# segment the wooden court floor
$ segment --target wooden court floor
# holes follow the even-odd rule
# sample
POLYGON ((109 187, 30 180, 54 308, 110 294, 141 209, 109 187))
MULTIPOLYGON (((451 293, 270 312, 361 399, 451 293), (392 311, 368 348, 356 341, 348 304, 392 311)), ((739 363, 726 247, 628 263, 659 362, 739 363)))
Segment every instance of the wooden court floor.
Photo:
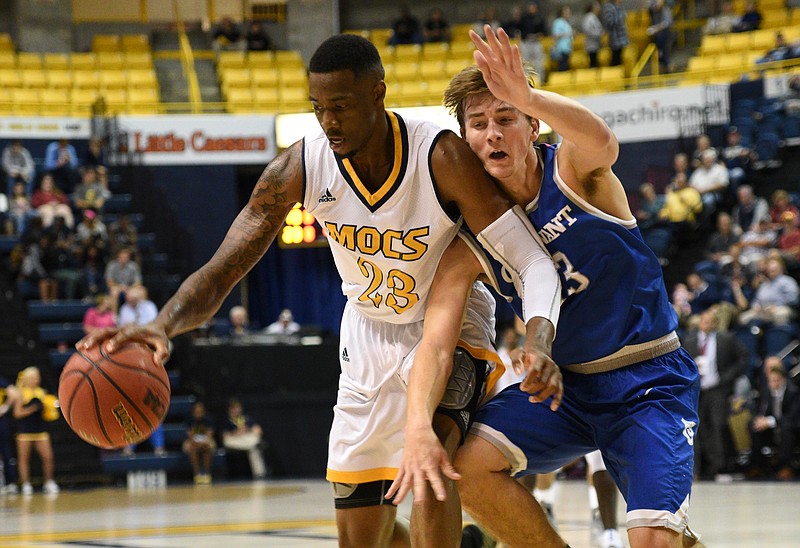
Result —
MULTIPOLYGON (((67 489, 54 496, 37 493, 29 497, 7 495, 0 497, 0 547, 74 548, 79 547, 110 548, 167 548, 254 547, 319 548, 336 546, 333 505, 328 484, 322 480, 306 481, 219 482, 208 486, 176 485, 150 491, 129 491, 124 488, 67 489)), ((800 546, 800 483, 755 483, 736 482, 728 484, 696 483, 690 513, 690 524, 701 533, 708 548, 795 548, 800 546)), ((556 516, 562 536, 575 548, 589 548, 589 516, 585 484, 574 479, 560 482, 556 507, 556 516)), ((408 517, 411 506, 404 502, 399 513, 408 517)), ((620 502, 619 517, 624 519, 623 506, 620 502)))

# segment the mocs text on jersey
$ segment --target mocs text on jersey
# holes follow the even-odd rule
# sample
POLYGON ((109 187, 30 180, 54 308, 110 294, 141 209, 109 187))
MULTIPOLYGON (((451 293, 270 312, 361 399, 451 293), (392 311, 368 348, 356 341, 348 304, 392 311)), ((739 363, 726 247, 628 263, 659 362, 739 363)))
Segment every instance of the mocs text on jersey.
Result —
POLYGON ((426 226, 407 230, 399 230, 387 229, 382 231, 375 227, 367 226, 358 227, 354 225, 325 222, 325 227, 328 232, 329 238, 348 250, 370 256, 380 254, 389 259, 396 259, 404 261, 414 261, 422 257, 428 248, 428 244, 424 241, 429 236, 430 228, 426 226))

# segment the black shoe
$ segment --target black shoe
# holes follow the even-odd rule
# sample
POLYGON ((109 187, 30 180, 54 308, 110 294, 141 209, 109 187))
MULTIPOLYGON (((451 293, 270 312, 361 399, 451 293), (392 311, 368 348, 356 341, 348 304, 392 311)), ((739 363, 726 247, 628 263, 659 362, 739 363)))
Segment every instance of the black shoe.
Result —
POLYGON ((497 543, 477 525, 471 524, 466 526, 462 530, 461 548, 493 548, 497 543))

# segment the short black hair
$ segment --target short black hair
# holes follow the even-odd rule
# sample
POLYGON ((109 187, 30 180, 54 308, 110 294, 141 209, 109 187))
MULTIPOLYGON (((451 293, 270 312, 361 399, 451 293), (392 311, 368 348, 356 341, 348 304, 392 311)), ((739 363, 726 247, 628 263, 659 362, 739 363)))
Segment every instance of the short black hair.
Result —
POLYGON ((338 34, 326 39, 317 49, 311 58, 309 64, 309 73, 326 73, 344 70, 350 70, 356 78, 368 75, 373 75, 379 80, 384 79, 385 73, 379 53, 373 44, 368 40, 360 36, 352 34, 338 34))

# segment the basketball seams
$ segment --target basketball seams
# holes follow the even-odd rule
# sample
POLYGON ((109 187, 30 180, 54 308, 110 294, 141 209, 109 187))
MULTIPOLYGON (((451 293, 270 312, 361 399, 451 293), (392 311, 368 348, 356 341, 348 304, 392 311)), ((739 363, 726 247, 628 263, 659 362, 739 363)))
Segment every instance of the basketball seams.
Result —
MULTIPOLYGON (((80 390, 84 383, 88 385, 93 395, 93 399, 96 421, 102 434, 106 439, 109 445, 113 446, 113 442, 104 424, 99 406, 96 388, 91 378, 90 371, 77 370, 70 371, 62 378, 67 378, 71 375, 78 375, 81 377, 78 383, 74 387, 70 396, 68 412, 63 414, 68 423, 71 427, 72 421, 71 422, 72 408, 76 400, 76 396, 80 390)), ((89 365, 95 366, 89 358, 83 354, 79 353, 89 365)))
POLYGON ((132 365, 118 362, 111 358, 109 354, 106 353, 105 349, 101 347, 100 352, 101 356, 108 362, 114 365, 125 369, 132 370, 142 373, 157 381, 168 390, 171 389, 168 382, 165 383, 161 377, 139 366, 132 365))

